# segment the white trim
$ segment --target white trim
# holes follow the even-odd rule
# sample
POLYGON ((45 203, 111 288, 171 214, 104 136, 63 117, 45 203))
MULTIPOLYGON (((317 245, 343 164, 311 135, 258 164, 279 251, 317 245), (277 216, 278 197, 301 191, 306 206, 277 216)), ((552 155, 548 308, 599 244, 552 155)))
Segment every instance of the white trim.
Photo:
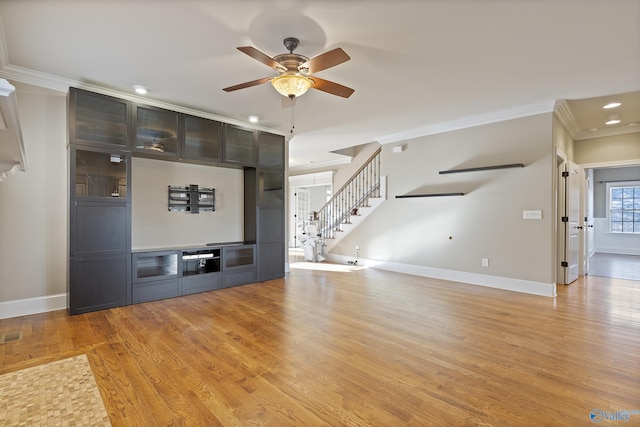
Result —
POLYGON ((0 319, 4 319, 41 313, 58 310, 67 309, 67 293, 60 293, 62 294, 49 295, 47 296, 0 302, 0 319))
POLYGON ((627 248, 615 247, 600 247, 594 252, 601 253, 613 254, 624 255, 629 255, 640 256, 640 249, 627 248))
POLYGON ((9 175, 15 173, 15 164, 17 163, 22 171, 26 171, 26 158, 23 137, 18 113, 17 98, 15 91, 15 87, 6 80, 0 78, 0 128, 9 131, 3 134, 5 140, 2 141, 5 145, 7 160, 3 161, 1 167, 6 170, 1 171, 1 180, 6 178, 9 175))
POLYGON ((22 166, 19 164, 14 164, 12 167, 5 171, 0 170, 0 182, 6 179, 10 176, 16 173, 21 170, 23 170, 22 166))
POLYGON ((640 159, 629 159, 625 160, 606 162, 599 162, 595 163, 579 164, 584 169, 606 168, 610 167, 633 166, 640 165, 640 159))
MULTIPOLYGON (((8 81, 4 79, 0 79, 0 96, 7 97, 13 93, 14 91, 15 93, 15 87, 8 82, 8 81)), ((4 126, 5 130, 7 128, 6 123, 4 126)), ((4 120, 3 118, 3 122, 4 124, 4 120)))
MULTIPOLYGON (((547 283, 495 276, 421 266, 409 264, 366 259, 359 258, 358 264, 372 268, 432 278, 482 286, 537 295, 541 296, 552 297, 556 297, 556 283, 547 283)), ((328 254, 326 257, 332 261, 343 262, 352 261, 354 257, 328 254)))
POLYGON ((563 99, 556 100, 555 110, 556 116, 565 127, 573 139, 577 141, 614 136, 630 134, 638 132, 640 131, 636 127, 622 126, 601 128, 594 131, 590 130, 581 131, 579 128, 567 100, 563 99))
POLYGON ((578 126, 577 126, 575 118, 568 104, 567 100, 561 99, 556 101, 555 107, 554 109, 557 117, 567 130, 571 136, 575 140, 580 130, 578 126))
POLYGON ((74 87, 114 97, 170 110, 226 123, 264 131, 284 136, 288 135, 285 132, 260 126, 252 125, 244 121, 236 120, 189 108, 144 97, 135 96, 128 93, 110 89, 87 83, 64 78, 54 75, 32 70, 27 68, 12 65, 8 65, 0 70, 0 77, 15 81, 66 93, 70 87, 74 87))
POLYGON ((613 127, 600 129, 596 131, 591 131, 589 130, 578 133, 574 139, 578 141, 614 136, 631 134, 638 133, 638 126, 615 126, 613 127))
POLYGON ((462 118, 446 122, 439 123, 419 128, 401 132, 377 137, 373 139, 381 144, 388 144, 415 138, 469 128, 484 125, 546 113, 553 112, 553 103, 542 102, 544 103, 535 104, 503 110, 472 116, 462 118))
POLYGON ((612 234, 618 235, 631 236, 638 235, 637 233, 621 232, 615 232, 611 231, 611 224, 612 220, 611 211, 611 191, 613 188, 628 187, 635 187, 640 186, 640 181, 613 181, 606 182, 606 221, 607 219, 606 228, 606 232, 612 234))

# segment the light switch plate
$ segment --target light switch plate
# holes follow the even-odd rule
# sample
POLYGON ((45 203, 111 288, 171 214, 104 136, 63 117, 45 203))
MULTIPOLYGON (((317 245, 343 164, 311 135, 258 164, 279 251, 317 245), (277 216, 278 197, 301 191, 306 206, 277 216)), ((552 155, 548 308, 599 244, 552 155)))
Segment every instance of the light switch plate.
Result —
POLYGON ((528 219, 537 220, 542 219, 542 210, 523 210, 523 219, 525 219, 530 220, 528 219))

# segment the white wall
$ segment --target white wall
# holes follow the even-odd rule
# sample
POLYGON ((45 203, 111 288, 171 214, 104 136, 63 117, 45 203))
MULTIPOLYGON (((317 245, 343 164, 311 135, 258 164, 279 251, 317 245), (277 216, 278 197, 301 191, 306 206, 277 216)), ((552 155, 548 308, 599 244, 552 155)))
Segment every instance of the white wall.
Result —
POLYGON ((640 235, 632 234, 608 233, 609 224, 607 218, 594 218, 594 246, 595 252, 632 255, 640 255, 640 235))
POLYGON ((630 234, 610 233, 607 206, 607 200, 608 196, 607 185, 608 182, 635 180, 640 182, 640 166, 628 167, 597 169, 594 170, 594 246, 595 252, 640 255, 640 235, 634 234, 630 234))
POLYGON ((391 146, 384 146, 382 154, 382 174, 388 176, 389 199, 371 214, 364 222, 336 246, 335 253, 352 256, 354 245, 359 245, 362 258, 412 266, 513 279, 523 286, 538 287, 555 293, 552 254, 553 242, 552 181, 554 162, 552 135, 552 117, 550 113, 406 141, 404 152, 394 154, 391 146), (439 170, 506 164, 525 163, 522 168, 440 175, 439 170), (395 195, 464 191, 463 197, 444 197, 396 199, 395 195), (542 210, 543 220, 522 220, 524 209, 542 210), (489 258, 489 267, 481 267, 481 258, 489 258))
POLYGON ((327 200, 327 191, 331 191, 331 186, 315 186, 311 187, 306 187, 310 193, 310 211, 318 211, 326 204, 327 200))
POLYGON ((132 166, 132 249, 160 248, 191 245, 196 246, 212 243, 220 243, 244 240, 243 229, 243 206, 244 182, 242 170, 214 167, 141 158, 133 158, 132 166), (168 186, 187 186, 194 183, 202 187, 215 188, 216 208, 215 212, 203 212, 196 214, 182 212, 168 211, 168 186))
POLYGON ((66 125, 66 101, 65 94, 20 85, 16 85, 18 107, 25 147, 28 171, 16 173, 0 183, 0 319, 8 309, 2 302, 62 294, 66 292, 67 234, 67 190, 66 125))

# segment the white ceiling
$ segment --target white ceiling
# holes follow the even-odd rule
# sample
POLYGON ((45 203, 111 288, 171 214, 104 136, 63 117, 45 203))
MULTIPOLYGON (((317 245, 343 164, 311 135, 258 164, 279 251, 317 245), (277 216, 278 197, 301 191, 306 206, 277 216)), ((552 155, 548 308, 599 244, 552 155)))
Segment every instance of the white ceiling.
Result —
MULTIPOLYGON (((71 84, 131 95, 134 83, 149 87, 148 100, 187 108, 245 124, 250 113, 261 117, 259 126, 289 136, 292 109, 283 107, 283 98, 268 84, 228 93, 221 88, 276 74, 273 70, 235 49, 239 46, 253 46, 271 56, 286 52, 281 40, 292 35, 301 41, 296 53, 311 57, 338 46, 344 49, 352 60, 320 72, 318 76, 353 88, 356 92, 347 99, 312 90, 298 99, 295 108, 295 132, 290 143, 290 166, 297 167, 325 164, 344 158, 333 151, 375 141, 390 143, 404 138, 550 111, 558 101, 626 94, 637 101, 640 88, 640 0, 284 0, 280 1, 226 0, 191 1, 187 0, 0 0, 0 15, 4 40, 0 47, 0 78, 64 91, 71 84)), ((572 100, 577 133, 597 126, 590 123, 583 130, 582 117, 589 115, 572 100)), ((640 120, 637 104, 635 113, 626 114, 621 127, 640 120)), ((600 109, 600 98, 593 108, 600 109)))

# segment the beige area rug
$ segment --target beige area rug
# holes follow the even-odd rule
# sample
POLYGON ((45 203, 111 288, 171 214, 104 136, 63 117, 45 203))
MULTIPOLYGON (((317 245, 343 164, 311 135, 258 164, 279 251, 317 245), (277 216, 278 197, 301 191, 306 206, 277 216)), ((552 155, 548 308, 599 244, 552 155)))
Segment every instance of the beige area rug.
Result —
POLYGON ((18 371, 0 375, 0 426, 111 426, 111 424, 86 355, 81 355, 18 371))

